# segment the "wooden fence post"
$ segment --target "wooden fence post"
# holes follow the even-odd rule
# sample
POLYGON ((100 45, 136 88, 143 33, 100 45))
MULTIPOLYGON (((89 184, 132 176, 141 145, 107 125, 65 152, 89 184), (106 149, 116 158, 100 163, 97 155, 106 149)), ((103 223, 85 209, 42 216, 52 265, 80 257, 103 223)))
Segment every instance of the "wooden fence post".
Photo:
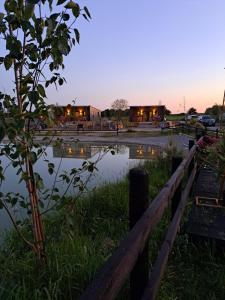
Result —
MULTIPOLYGON (((191 173, 194 167, 194 157, 190 163, 189 167, 188 168, 188 175, 190 176, 191 173)), ((195 141, 193 140, 189 140, 189 152, 194 145, 195 145, 195 141)))
MULTIPOLYGON (((130 179, 129 190, 129 221, 130 229, 133 227, 143 214, 146 209, 147 209, 149 196, 148 195, 148 175, 146 171, 140 168, 134 168, 130 170, 129 179, 130 179)), ((130 276, 130 300, 140 300, 148 281, 149 271, 148 246, 147 242, 142 252, 139 256, 133 269, 130 276)))
MULTIPOLYGON (((173 197, 171 201, 171 219, 172 219, 174 215, 179 204, 179 202, 181 198, 182 189, 181 188, 181 183, 176 190, 173 197)), ((179 166, 183 159, 182 157, 172 157, 172 174, 174 173, 179 166)))

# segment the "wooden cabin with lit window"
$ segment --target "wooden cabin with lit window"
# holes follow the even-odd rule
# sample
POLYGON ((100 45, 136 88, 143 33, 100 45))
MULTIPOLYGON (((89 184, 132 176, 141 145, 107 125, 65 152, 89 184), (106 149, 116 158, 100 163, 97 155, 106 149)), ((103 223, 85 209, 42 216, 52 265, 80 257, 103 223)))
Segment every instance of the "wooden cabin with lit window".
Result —
POLYGON ((165 110, 165 106, 163 105, 153 105, 151 106, 130 106, 130 122, 149 122, 157 120, 158 121, 162 121, 164 120, 165 110))
POLYGON ((59 118, 63 115, 64 118, 69 121, 97 121, 100 119, 101 115, 101 110, 100 110, 89 105, 90 106, 73 106, 69 104, 70 105, 64 106, 60 106, 61 110, 61 112, 58 108, 57 112, 58 110, 60 113, 55 116, 58 118, 59 118))

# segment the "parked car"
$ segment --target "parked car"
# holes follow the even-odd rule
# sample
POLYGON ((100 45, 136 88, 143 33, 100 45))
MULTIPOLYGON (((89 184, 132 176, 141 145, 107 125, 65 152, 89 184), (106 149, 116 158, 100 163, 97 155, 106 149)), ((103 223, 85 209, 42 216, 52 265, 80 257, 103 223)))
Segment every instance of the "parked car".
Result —
POLYGON ((210 115, 202 115, 200 119, 199 117, 199 122, 203 124, 203 125, 207 127, 208 126, 215 126, 216 121, 215 121, 214 117, 213 119, 210 115))
POLYGON ((194 114, 196 115, 187 115, 187 120, 194 120, 192 119, 197 120, 198 119, 198 115, 194 114))

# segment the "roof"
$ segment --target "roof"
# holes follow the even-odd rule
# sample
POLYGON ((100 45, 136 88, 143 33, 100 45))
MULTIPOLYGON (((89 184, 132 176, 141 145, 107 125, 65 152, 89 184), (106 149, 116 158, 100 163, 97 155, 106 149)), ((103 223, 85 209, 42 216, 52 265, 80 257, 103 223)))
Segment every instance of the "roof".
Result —
POLYGON ((137 107, 165 107, 165 105, 135 105, 133 106, 134 105, 130 106, 130 108, 132 107, 136 108, 135 107, 139 108, 137 107))

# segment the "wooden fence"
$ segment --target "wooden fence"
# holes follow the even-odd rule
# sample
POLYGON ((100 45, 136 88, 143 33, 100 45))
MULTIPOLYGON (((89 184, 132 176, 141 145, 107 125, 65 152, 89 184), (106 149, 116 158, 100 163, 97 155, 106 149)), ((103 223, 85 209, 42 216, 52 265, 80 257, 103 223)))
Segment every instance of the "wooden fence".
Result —
POLYGON ((144 171, 138 168, 130 170, 130 190, 129 201, 130 209, 129 213, 131 230, 114 253, 96 275, 93 281, 81 297, 82 300, 103 300, 115 299, 126 280, 130 277, 130 299, 134 300, 155 299, 156 294, 167 263, 168 257, 179 228, 180 223, 195 177, 197 167, 195 162, 196 148, 193 141, 189 141, 189 152, 185 159, 174 158, 172 168, 174 172, 171 177, 148 207, 148 174, 144 171), (165 210, 171 204, 171 220, 163 243, 149 276, 148 247, 148 242, 154 229, 161 219, 165 210), (185 188, 182 190, 181 186, 183 182, 185 176, 185 188))
POLYGON ((215 135, 217 137, 222 134, 225 133, 217 128, 216 129, 212 129, 208 127, 202 128, 186 124, 179 124, 176 129, 183 133, 190 133, 194 134, 196 139, 198 140, 201 136, 206 135, 215 135))

